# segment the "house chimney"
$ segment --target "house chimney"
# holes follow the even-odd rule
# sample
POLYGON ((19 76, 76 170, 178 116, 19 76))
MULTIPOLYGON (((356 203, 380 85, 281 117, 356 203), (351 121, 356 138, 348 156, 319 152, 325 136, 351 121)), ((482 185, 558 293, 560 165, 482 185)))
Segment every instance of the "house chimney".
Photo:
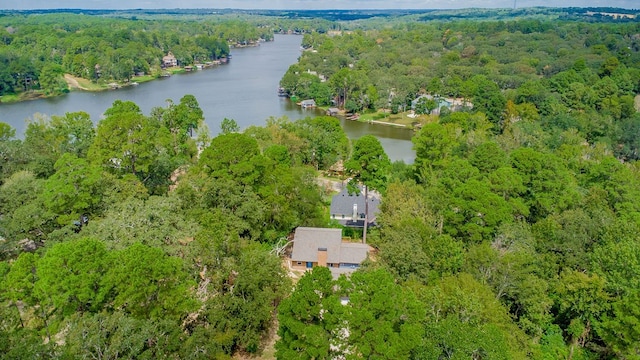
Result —
POLYGON ((353 208, 352 219, 353 221, 357 221, 358 219, 358 209, 357 204, 353 204, 353 208))
POLYGON ((318 266, 322 266, 326 267, 327 265, 327 259, 328 257, 327 248, 318 248, 318 252, 317 256, 318 262, 318 266))

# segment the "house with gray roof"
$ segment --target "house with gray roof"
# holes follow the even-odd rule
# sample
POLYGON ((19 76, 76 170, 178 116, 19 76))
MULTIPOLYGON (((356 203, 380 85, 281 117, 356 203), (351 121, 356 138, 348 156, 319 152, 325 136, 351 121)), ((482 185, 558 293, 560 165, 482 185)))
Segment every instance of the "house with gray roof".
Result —
MULTIPOLYGON (((341 225, 351 227, 364 227, 365 215, 365 198, 363 188, 359 187, 360 191, 354 194, 349 194, 348 189, 345 187, 341 192, 333 196, 330 208, 331 219, 337 220, 341 225)), ((379 211, 380 202, 380 198, 379 194, 373 191, 369 191, 368 202, 368 226, 376 226, 376 216, 379 211)))
POLYGON ((369 247, 367 244, 346 242, 342 240, 342 229, 299 227, 295 231, 291 256, 291 268, 301 270, 311 269, 317 266, 324 266, 330 269, 335 279, 341 274, 348 274, 356 270, 367 257, 369 252, 369 247))
POLYGON ((310 108, 314 108, 316 107, 316 103, 314 99, 308 99, 300 102, 300 106, 304 109, 310 108))

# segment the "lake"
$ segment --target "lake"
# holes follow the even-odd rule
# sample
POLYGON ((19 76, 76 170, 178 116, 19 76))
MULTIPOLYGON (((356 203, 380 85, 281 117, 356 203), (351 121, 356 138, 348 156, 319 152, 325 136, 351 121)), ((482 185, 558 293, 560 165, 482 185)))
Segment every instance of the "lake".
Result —
MULTIPOLYGON (((324 114, 315 110, 303 110, 288 99, 277 96, 278 83, 291 64, 296 63, 300 54, 301 35, 275 35, 275 41, 263 43, 256 47, 236 48, 231 50, 232 57, 228 64, 189 73, 181 74, 115 90, 96 92, 73 91, 65 96, 10 104, 0 104, 0 121, 6 122, 16 129, 18 134, 23 134, 26 127, 26 121, 37 113, 47 115, 63 115, 67 112, 86 111, 96 123, 116 99, 134 101, 148 115, 153 107, 166 106, 166 99, 172 99, 176 104, 183 95, 191 94, 196 97, 204 113, 205 120, 213 136, 219 132, 221 121, 225 118, 234 119, 242 129, 252 125, 262 126, 268 118, 285 116, 292 120, 324 114)), ((375 125, 341 119, 343 127, 349 138, 355 139, 366 134, 372 134, 378 137, 391 160, 401 160, 411 164, 415 157, 410 139, 412 134, 411 130, 381 125, 375 125)))

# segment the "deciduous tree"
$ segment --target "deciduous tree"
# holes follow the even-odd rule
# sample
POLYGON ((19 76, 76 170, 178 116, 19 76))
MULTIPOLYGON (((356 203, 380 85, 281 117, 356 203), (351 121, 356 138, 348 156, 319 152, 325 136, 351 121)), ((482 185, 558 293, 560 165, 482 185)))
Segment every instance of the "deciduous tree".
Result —
POLYGON ((365 135, 356 141, 353 147, 353 151, 351 157, 345 164, 345 168, 352 178, 349 184, 351 192, 359 191, 357 186, 360 184, 364 185, 366 203, 364 225, 363 240, 366 244, 366 234, 369 220, 368 193, 369 189, 384 191, 390 166, 390 162, 379 140, 372 135, 365 135))
POLYGON ((98 122, 96 138, 89 151, 89 157, 96 163, 119 174, 132 173, 144 180, 158 154, 158 150, 154 141, 158 125, 142 114, 138 106, 134 102, 116 100, 112 106, 105 111, 105 118, 98 122))
POLYGON ((290 297, 283 300, 278 308, 278 319, 280 323, 278 333, 280 338, 276 344, 276 358, 281 359, 329 359, 338 353, 340 343, 336 343, 340 335, 341 327, 346 325, 340 318, 341 310, 340 299, 334 291, 334 283, 329 269, 325 267, 315 267, 312 271, 305 274, 298 282, 294 291, 290 297))

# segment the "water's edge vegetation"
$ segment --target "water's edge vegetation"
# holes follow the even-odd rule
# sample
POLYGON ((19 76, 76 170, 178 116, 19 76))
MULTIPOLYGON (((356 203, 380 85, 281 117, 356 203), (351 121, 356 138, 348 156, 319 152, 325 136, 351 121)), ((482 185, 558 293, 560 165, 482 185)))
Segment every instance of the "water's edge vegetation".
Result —
POLYGON ((350 142, 336 117, 324 116, 293 121, 281 117, 241 130, 233 118, 222 121, 219 135, 210 138, 197 97, 187 95, 144 113, 135 102, 116 100, 96 125, 83 109, 29 123, 22 140, 0 115, 0 352, 5 359, 42 358, 255 358, 518 359, 633 359, 640 356, 640 166, 640 115, 635 100, 640 92, 640 25, 637 12, 618 9, 538 9, 432 12, 319 12, 312 17, 275 12, 205 14, 194 11, 99 12, 94 14, 7 12, 0 13, 0 95, 8 98, 65 91, 64 73, 100 84, 132 81, 133 76, 218 61, 228 55, 229 44, 249 44, 279 33, 304 33, 302 54, 280 81, 283 94, 362 119, 404 124, 414 128, 415 164, 391 163, 377 139, 369 135, 350 142), (345 242, 366 241, 373 249, 351 276, 334 278, 329 268, 312 263, 310 272, 292 268, 290 239, 297 227, 340 228, 345 242), (370 229, 343 227, 330 209, 333 194, 343 185, 363 196, 381 196, 381 206, 370 229))

